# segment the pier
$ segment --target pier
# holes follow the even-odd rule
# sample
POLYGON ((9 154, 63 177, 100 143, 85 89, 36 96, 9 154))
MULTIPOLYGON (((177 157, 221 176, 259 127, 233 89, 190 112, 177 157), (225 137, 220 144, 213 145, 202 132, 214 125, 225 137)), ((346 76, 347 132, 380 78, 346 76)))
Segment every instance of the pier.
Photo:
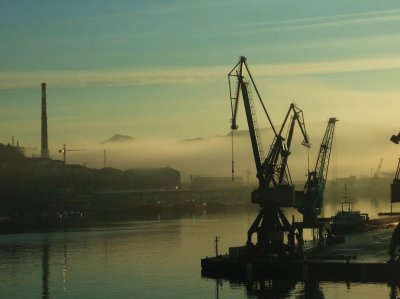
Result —
POLYGON ((306 249, 302 257, 278 256, 272 259, 240 257, 232 255, 232 251, 228 254, 204 258, 201 260, 202 274, 205 277, 243 280, 250 279, 266 278, 277 279, 289 279, 303 281, 310 279, 321 281, 377 282, 400 283, 400 261, 389 262, 388 248, 393 227, 389 227, 362 233, 358 233, 346 235, 346 243, 306 249))
POLYGON ((331 281, 371 282, 391 282, 399 279, 400 271, 400 262, 364 262, 352 261, 350 257, 340 260, 319 259, 281 260, 271 262, 265 261, 256 261, 250 262, 243 260, 233 260, 226 256, 220 256, 218 257, 208 258, 202 259, 201 263, 203 276, 214 278, 239 279, 253 279, 262 277, 268 278, 304 280, 309 279, 331 281))

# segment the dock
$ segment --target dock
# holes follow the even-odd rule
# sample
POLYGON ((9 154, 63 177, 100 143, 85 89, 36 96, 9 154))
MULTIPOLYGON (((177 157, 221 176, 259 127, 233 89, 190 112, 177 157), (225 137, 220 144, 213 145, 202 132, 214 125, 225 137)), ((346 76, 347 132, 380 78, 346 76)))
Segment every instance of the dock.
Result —
POLYGON ((388 247, 393 227, 362 233, 347 235, 345 244, 336 244, 304 252, 302 257, 283 256, 272 259, 252 258, 236 256, 227 254, 204 258, 201 260, 202 276, 218 279, 254 280, 261 278, 280 279, 284 280, 288 279, 300 281, 314 280, 323 281, 370 282, 395 283, 400 284, 400 261, 389 262, 388 247))
POLYGON ((285 261, 281 260, 272 262, 262 261, 253 261, 253 262, 234 260, 229 259, 229 256, 221 256, 217 257, 207 258, 201 260, 202 272, 203 276, 212 278, 241 279, 253 279, 261 277, 276 279, 314 280, 325 281, 375 282, 390 282, 400 280, 400 262, 364 262, 352 261, 349 259, 340 261, 336 260, 310 260, 306 259, 289 261, 285 261))

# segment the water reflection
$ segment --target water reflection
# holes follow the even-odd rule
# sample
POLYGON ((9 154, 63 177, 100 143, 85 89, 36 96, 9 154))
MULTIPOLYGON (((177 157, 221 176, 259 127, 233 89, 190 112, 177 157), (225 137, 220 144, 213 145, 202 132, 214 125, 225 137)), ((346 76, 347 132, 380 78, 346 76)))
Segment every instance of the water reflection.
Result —
POLYGON ((250 298, 284 298, 295 288, 296 282, 291 280, 260 280, 256 281, 247 281, 245 285, 246 289, 247 296, 250 298))
POLYGON ((367 297, 373 298, 377 297, 384 298, 388 295, 389 299, 395 299, 399 298, 400 290, 400 283, 378 284, 353 283, 344 281, 340 282, 337 281, 333 282, 314 280, 306 280, 302 281, 286 279, 287 280, 277 279, 263 279, 247 280, 219 279, 215 279, 215 299, 226 297, 224 290, 224 285, 227 285, 230 290, 235 290, 242 289, 245 293, 245 298, 256 298, 260 299, 273 298, 287 298, 306 299, 310 298, 314 299, 335 298, 360 298, 360 293, 364 295, 369 294, 367 297))
POLYGON ((50 297, 49 286, 49 271, 50 273, 49 266, 49 242, 48 244, 47 242, 43 244, 42 249, 42 297, 43 299, 47 299, 50 297))
POLYGON ((68 268, 67 251, 67 242, 68 241, 64 240, 64 244, 63 259, 63 268, 62 272, 63 280, 63 287, 64 291, 66 290, 66 286, 68 275, 68 268))
MULTIPOLYGON (((100 298, 96 295, 111 294, 109 298, 121 298, 114 293, 141 288, 140 284, 146 284, 151 281, 161 279, 166 282, 166 274, 176 273, 175 267, 181 267, 188 262, 196 264, 200 257, 192 258, 183 252, 191 252, 192 240, 197 241, 197 219, 192 217, 185 220, 162 220, 118 222, 114 222, 108 227, 62 232, 31 233, 2 235, 0 239, 0 262, 2 270, 0 274, 0 282, 1 298, 76 298, 77 293, 82 290, 88 292, 87 298, 100 298), (184 226, 185 240, 190 241, 185 247, 181 247, 182 235, 182 226, 184 226), (89 288, 85 288, 86 282, 93 285, 89 288), (116 284, 120 286, 119 290, 109 286, 115 286, 116 284), (104 283, 106 276, 108 280, 104 283)), ((183 268, 186 274, 194 268, 183 268)), ((145 294, 149 290, 144 287, 140 291, 145 294)))
POLYGON ((394 287, 383 284, 349 284, 349 290, 344 282, 332 282, 276 280, 260 279, 245 281, 213 280, 209 278, 199 279, 200 258, 214 253, 213 238, 217 235, 222 237, 218 249, 224 254, 230 245, 240 244, 246 234, 253 215, 239 213, 233 215, 227 214, 209 215, 205 218, 191 215, 178 220, 164 219, 114 221, 107 227, 58 232, 34 233, 14 235, 2 235, 0 239, 0 282, 1 298, 70 298, 161 298, 179 298, 189 296, 193 299, 208 298, 365 298, 368 293, 370 298, 398 298, 400 293, 396 283, 394 287))
MULTIPOLYGON (((260 280, 254 280, 238 281, 234 280, 228 281, 230 288, 244 288, 246 293, 246 298, 257 298, 261 299, 270 298, 287 298, 292 297, 293 293, 296 293, 296 298, 310 298, 321 299, 325 298, 323 291, 321 287, 319 281, 308 281, 300 283, 294 280, 258 279, 260 280)), ((223 281, 220 279, 215 279, 216 287, 215 298, 219 299, 220 289, 223 285, 223 281)))

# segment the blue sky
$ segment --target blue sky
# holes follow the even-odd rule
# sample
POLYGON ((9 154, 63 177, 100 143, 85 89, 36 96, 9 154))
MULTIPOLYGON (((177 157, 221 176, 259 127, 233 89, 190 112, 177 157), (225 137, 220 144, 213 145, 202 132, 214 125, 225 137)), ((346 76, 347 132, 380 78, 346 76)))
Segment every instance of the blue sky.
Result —
MULTIPOLYGON (((2 0, 0 4, 0 132, 0 143, 8 143, 13 135, 26 147, 40 147, 40 82, 48 82, 49 143, 53 150, 65 143, 78 146, 85 140, 99 142, 116 133, 126 134, 141 139, 179 139, 227 134, 229 126, 229 96, 226 76, 241 55, 246 56, 256 81, 274 121, 279 122, 291 101, 295 101, 303 110, 307 121, 311 124, 320 125, 333 115, 340 118, 344 133, 349 128, 360 127, 360 131, 368 127, 379 128, 385 136, 381 142, 386 142, 386 137, 400 129, 397 122, 400 90, 400 3, 396 1, 355 0, 323 1, 312 0, 286 1, 249 0, 235 1, 188 0, 126 1, 23 1, 2 0)), ((362 139, 367 141, 369 134, 362 139)))

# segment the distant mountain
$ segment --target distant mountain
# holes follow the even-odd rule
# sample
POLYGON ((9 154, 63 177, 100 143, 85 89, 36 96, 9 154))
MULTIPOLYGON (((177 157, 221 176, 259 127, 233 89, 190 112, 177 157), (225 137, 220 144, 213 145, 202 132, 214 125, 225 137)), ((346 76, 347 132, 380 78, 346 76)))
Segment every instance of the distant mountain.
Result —
POLYGON ((115 134, 115 135, 108 139, 102 142, 101 143, 101 144, 110 143, 121 143, 130 142, 135 140, 136 139, 132 137, 127 135, 115 134))

